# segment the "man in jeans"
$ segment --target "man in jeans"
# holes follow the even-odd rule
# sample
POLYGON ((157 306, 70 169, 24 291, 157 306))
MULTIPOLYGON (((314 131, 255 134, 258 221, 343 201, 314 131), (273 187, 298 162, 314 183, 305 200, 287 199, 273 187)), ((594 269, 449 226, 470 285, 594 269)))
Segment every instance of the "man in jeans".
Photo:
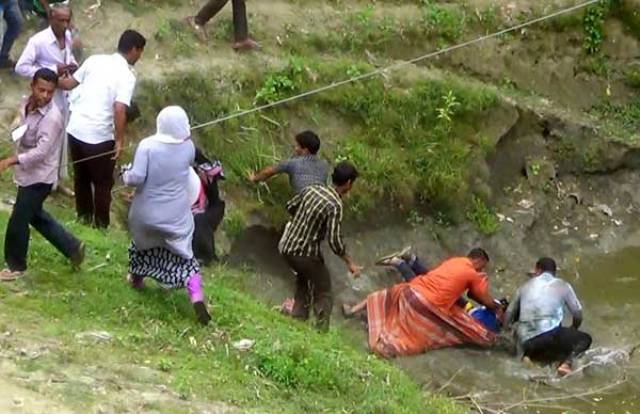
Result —
POLYGON ((550 258, 541 258, 537 262, 531 279, 519 288, 507 311, 505 318, 506 326, 518 321, 517 334, 520 350, 524 360, 531 360, 550 363, 555 362, 560 363, 557 369, 558 375, 563 376, 571 372, 574 359, 583 353, 590 347, 592 340, 591 336, 578 330, 582 322, 582 307, 571 286, 567 282, 555 277, 556 269, 556 262, 550 258), (566 305, 573 317, 572 327, 561 327, 564 316, 563 309, 566 305))
MULTIPOLYGON (((249 37, 246 10, 245 0, 232 0, 234 34, 235 42, 232 47, 236 50, 240 51, 245 50, 249 50, 258 47, 257 43, 249 37)), ((208 0, 206 4, 202 7, 196 16, 188 18, 188 21, 194 30, 196 34, 202 41, 206 41, 207 37, 204 25, 211 19, 227 4, 229 0, 208 0)))
POLYGON ((333 186, 315 185, 310 186, 287 203, 287 210, 293 217, 287 224, 279 244, 279 251, 296 275, 296 289, 293 308, 291 315, 295 318, 304 320, 308 318, 311 303, 316 317, 316 326, 322 331, 328 330, 333 302, 331 287, 331 277, 322 257, 320 244, 328 231, 328 243, 333 252, 343 260, 354 277, 359 276, 360 269, 347 253, 342 237, 342 226, 343 206, 341 198, 349 192, 358 174, 354 166, 344 161, 336 166, 332 175, 333 186))
POLYGON ((37 71, 33 77, 31 85, 31 95, 20 104, 21 127, 13 131, 13 138, 17 140, 17 154, 0 161, 0 172, 14 165, 14 180, 18 187, 17 198, 6 229, 4 251, 8 268, 0 271, 0 280, 7 281, 14 280, 22 276, 27 268, 26 258, 28 249, 31 225, 39 232, 65 256, 69 258, 74 267, 79 267, 84 257, 84 245, 67 231, 51 216, 43 208, 43 203, 51 191, 53 185, 57 180, 64 118, 57 106, 53 104, 52 98, 57 86, 58 75, 49 69, 44 68, 37 71))
POLYGON ((21 30, 23 20, 19 5, 18 0, 0 0, 0 14, 2 14, 6 24, 6 30, 1 40, 0 57, 0 69, 9 69, 13 70, 15 63, 12 59, 11 61, 9 54, 13 45, 21 30))
POLYGON ((77 216, 80 220, 100 228, 107 228, 110 223, 111 190, 114 184, 113 174, 116 161, 124 147, 127 108, 131 105, 131 100, 136 81, 135 76, 130 67, 138 61, 144 50, 146 39, 139 33, 133 30, 126 30, 120 37, 117 53, 109 55, 95 55, 88 58, 77 71, 61 80, 62 88, 68 90, 81 85, 78 95, 72 104, 71 113, 67 130, 71 155, 73 161, 77 216))

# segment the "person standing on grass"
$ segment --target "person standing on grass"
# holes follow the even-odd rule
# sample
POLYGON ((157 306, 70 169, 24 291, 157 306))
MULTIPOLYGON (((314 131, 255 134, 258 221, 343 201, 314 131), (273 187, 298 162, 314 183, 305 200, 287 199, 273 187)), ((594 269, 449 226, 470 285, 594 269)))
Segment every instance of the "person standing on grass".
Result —
POLYGON ((248 178, 253 184, 267 180, 276 174, 285 173, 289 176, 290 185, 297 195, 310 185, 326 185, 329 171, 329 166, 327 162, 318 158, 317 153, 320 147, 320 141, 317 135, 312 131, 308 130, 300 133, 295 136, 294 147, 294 156, 273 166, 269 166, 257 172, 249 174, 248 178))
MULTIPOLYGON (((16 74, 24 77, 32 78, 36 71, 42 68, 48 68, 57 73, 59 77, 69 76, 79 67, 72 51, 71 33, 69 29, 71 22, 71 11, 67 4, 52 4, 49 14, 50 26, 30 38, 15 67, 16 74)), ((61 89, 57 89, 54 95, 53 101, 62 112, 65 120, 65 127, 69 112, 68 93, 61 89)), ((67 158, 68 148, 65 131, 63 129, 64 138, 61 142, 62 148, 59 176, 61 180, 68 177, 67 158)), ((58 189, 65 194, 73 196, 73 192, 60 184, 58 184, 58 189)))
MULTIPOLYGON (((232 47, 237 51, 251 50, 260 46, 249 37, 245 0, 231 0, 232 4, 233 14, 234 38, 235 42, 232 47)), ((204 26, 211 19, 227 4, 229 0, 208 0, 206 4, 202 7, 196 16, 190 17, 187 20, 201 41, 206 42, 207 36, 204 26)))
POLYGON ((127 278, 133 289, 142 289, 144 277, 149 276, 166 288, 186 288, 200 323, 206 325, 210 319, 204 300, 199 264, 194 255, 192 245, 194 222, 188 192, 190 171, 195 159, 195 147, 192 141, 188 117, 185 111, 177 106, 171 106, 162 110, 157 117, 157 133, 141 141, 136 151, 132 168, 123 170, 122 178, 125 185, 136 188, 129 214, 129 229, 132 239, 129 251, 129 274, 127 278))
POLYGON ((27 268, 27 256, 30 234, 29 224, 38 231, 78 268, 84 259, 84 244, 69 233, 50 215, 43 208, 43 204, 57 180, 64 118, 61 112, 52 101, 58 82, 58 75, 49 69, 41 68, 34 74, 31 84, 31 95, 19 105, 21 126, 11 134, 17 143, 17 150, 15 155, 0 161, 0 173, 10 167, 14 166, 14 180, 18 188, 16 201, 6 229, 4 249, 5 258, 8 268, 0 271, 0 280, 9 281, 20 278, 27 268))
POLYGON ((113 174, 116 161, 124 148, 127 117, 127 109, 130 105, 136 81, 136 78, 130 66, 135 65, 144 51, 146 40, 141 34, 133 30, 126 30, 120 37, 117 53, 110 55, 96 55, 89 57, 77 71, 61 81, 63 88, 69 90, 81 85, 72 105, 70 119, 67 128, 70 150, 74 168, 74 188, 76 196, 76 211, 80 220, 94 225, 99 228, 107 228, 110 223, 111 190, 114 184, 113 174))
POLYGON ((556 277, 556 264, 553 259, 546 257, 538 259, 534 271, 530 273, 531 279, 520 288, 508 308, 505 317, 505 322, 508 326, 517 322, 517 334, 520 353, 525 361, 537 361, 545 363, 558 363, 557 372, 559 376, 564 376, 572 371, 574 360, 590 348, 592 341, 591 335, 578 330, 582 322, 582 307, 570 284, 556 277), (570 312, 573 319, 571 327, 562 327, 564 316, 563 309, 565 305, 570 312))
POLYGON ((18 36, 22 27, 23 20, 19 5, 18 0, 0 0, 0 11, 6 23, 6 29, 0 43, 0 69, 8 69, 13 70, 15 63, 14 61, 10 59, 10 52, 14 43, 18 36))
POLYGON ((359 277, 360 267, 356 265, 348 254, 342 237, 343 197, 350 191, 354 182, 358 176, 358 172, 351 163, 344 161, 335 166, 332 176, 333 186, 311 185, 287 203, 287 210, 293 217, 287 224, 279 243, 279 251, 296 275, 296 288, 293 308, 291 314, 292 318, 308 320, 310 306, 313 305, 317 328, 322 331, 328 330, 333 303, 331 287, 331 278, 322 256, 320 244, 328 232, 328 243, 333 252, 343 260, 354 277, 359 277))

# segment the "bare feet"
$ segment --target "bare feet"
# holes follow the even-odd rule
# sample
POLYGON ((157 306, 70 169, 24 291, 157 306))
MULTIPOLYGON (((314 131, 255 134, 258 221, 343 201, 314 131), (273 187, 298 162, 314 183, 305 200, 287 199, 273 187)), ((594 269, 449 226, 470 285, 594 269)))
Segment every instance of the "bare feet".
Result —
POLYGON ((559 365, 557 369, 557 373, 559 377, 564 377, 572 372, 572 368, 570 363, 566 361, 559 365))
POLYGON ((0 281, 7 282, 9 282, 17 280, 24 276, 24 272, 16 271, 12 271, 9 269, 3 269, 0 273, 0 281))
POLYGON ((195 16, 191 16, 186 19, 186 21, 193 31, 196 36, 200 42, 205 43, 208 41, 208 36, 205 28, 204 25, 199 25, 195 20, 195 16))
POLYGON ((258 43, 253 40, 249 38, 248 38, 243 41, 239 42, 235 42, 232 46, 233 49, 239 52, 244 51, 248 51, 254 49, 259 49, 260 47, 258 43))
POLYGON ((345 304, 342 305, 342 313, 345 318, 352 318, 354 315, 354 313, 351 306, 350 305, 345 303, 345 304))
POLYGON ((75 192, 69 188, 59 184, 57 188, 57 191, 62 194, 72 198, 75 197, 75 192))

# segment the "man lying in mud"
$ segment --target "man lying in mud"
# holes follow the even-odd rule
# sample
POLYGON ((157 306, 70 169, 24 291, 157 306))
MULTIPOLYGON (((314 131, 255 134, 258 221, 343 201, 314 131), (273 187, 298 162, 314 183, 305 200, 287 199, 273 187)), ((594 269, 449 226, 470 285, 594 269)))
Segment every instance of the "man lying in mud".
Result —
POLYGON ((505 315, 505 326, 517 323, 517 333, 519 352, 525 362, 536 361, 547 363, 559 363, 557 369, 558 375, 563 376, 571 372, 574 360, 590 347, 592 340, 591 336, 578 330, 582 322, 582 307, 570 284, 556 277, 556 264, 553 259, 546 257, 538 260, 528 282, 518 289, 505 315), (572 326, 568 328, 561 326, 564 315, 563 309, 566 305, 573 317, 572 326))
POLYGON ((410 281, 398 284, 390 288, 372 293, 362 302, 354 306, 345 306, 343 310, 347 317, 363 311, 367 312, 369 344, 372 351, 384 357, 418 354, 428 350, 464 344, 473 344, 481 346, 491 346, 495 339, 495 333, 489 330, 469 315, 459 303, 459 299, 465 292, 471 298, 495 313, 500 320, 504 311, 500 304, 491 297, 488 290, 488 278, 482 271, 490 260, 488 254, 482 248, 475 248, 465 257, 450 258, 426 273, 413 277, 410 281))

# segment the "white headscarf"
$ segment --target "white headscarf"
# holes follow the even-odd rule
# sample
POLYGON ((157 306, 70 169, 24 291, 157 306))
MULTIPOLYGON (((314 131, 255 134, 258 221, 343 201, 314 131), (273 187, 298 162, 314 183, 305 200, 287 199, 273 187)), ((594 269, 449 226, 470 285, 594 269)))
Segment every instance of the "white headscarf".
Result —
POLYGON ((156 135, 152 138, 160 142, 172 144, 178 144, 183 142, 191 136, 190 130, 191 130, 187 113, 180 106, 169 106, 160 111, 157 117, 157 130, 156 135))

